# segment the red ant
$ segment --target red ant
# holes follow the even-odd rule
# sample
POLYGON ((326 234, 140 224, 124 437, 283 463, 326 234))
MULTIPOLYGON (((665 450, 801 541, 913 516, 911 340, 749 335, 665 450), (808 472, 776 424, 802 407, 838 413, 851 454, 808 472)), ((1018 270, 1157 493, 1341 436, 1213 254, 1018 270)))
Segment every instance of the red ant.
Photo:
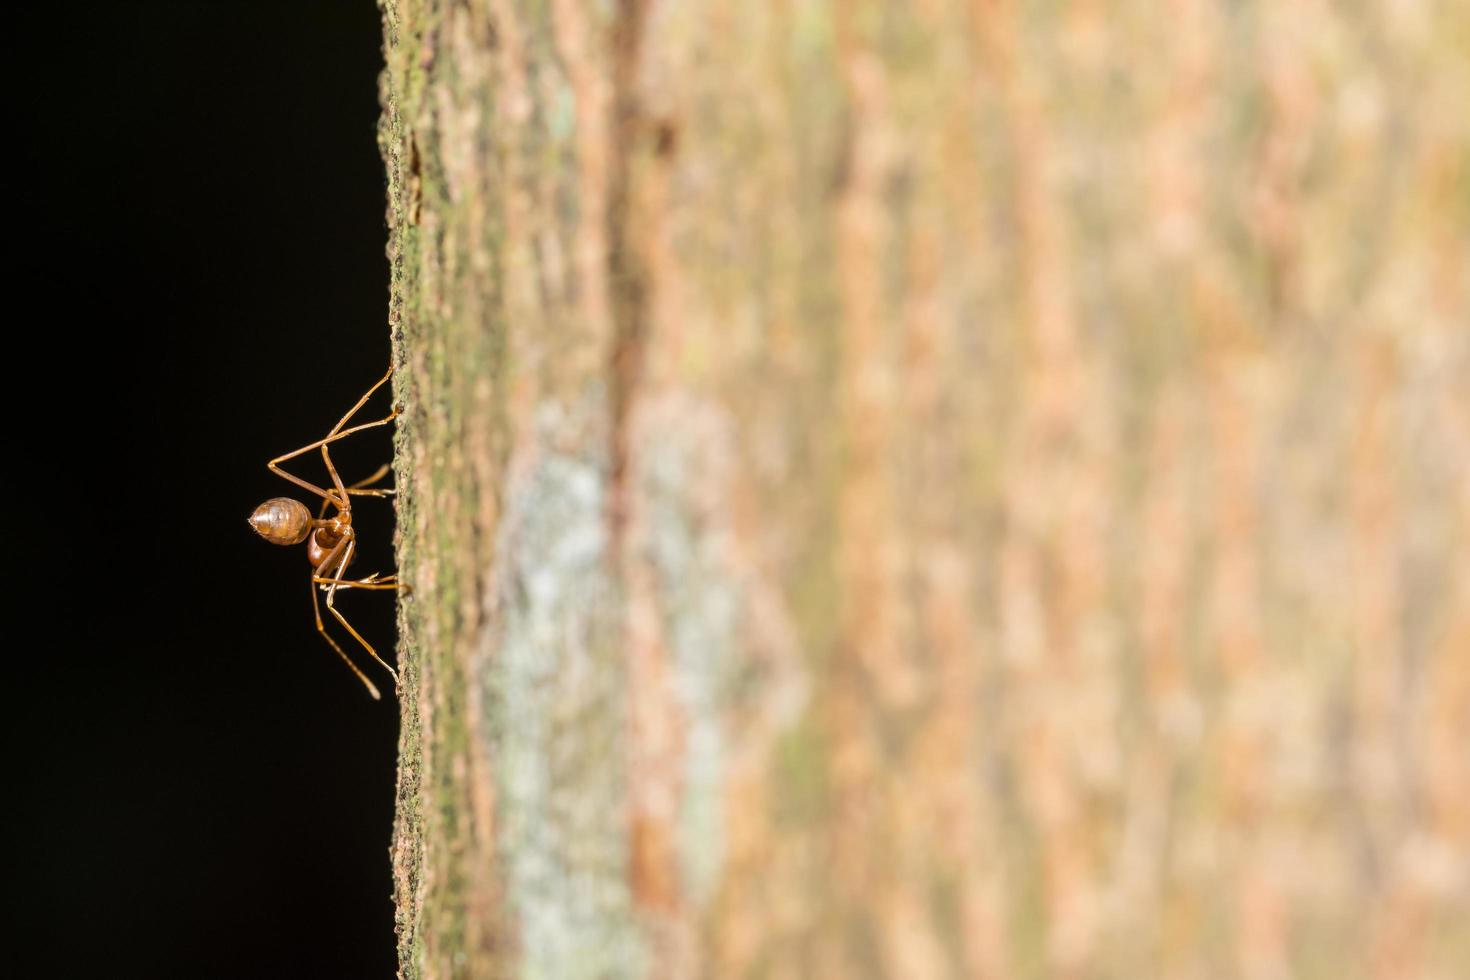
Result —
POLYGON ((387 672, 398 682, 398 675, 335 607, 334 601, 338 589, 410 589, 391 575, 380 578, 376 573, 359 580, 346 579, 345 573, 354 556, 356 546, 350 497, 354 495, 380 497, 393 495, 394 489, 369 488, 390 470, 387 464, 367 479, 345 487, 332 462, 328 449, 329 445, 357 432, 391 423, 398 413, 395 407, 386 418, 343 428, 392 374, 391 366, 387 374, 363 395, 323 439, 268 461, 270 471, 324 499, 314 520, 305 504, 289 497, 277 497, 263 502, 248 518, 249 525, 269 543, 286 546, 307 542, 307 555, 312 567, 311 594, 317 629, 377 700, 381 693, 325 629, 317 597, 318 588, 326 593, 326 608, 387 672), (282 470, 278 464, 319 448, 334 488, 325 490, 282 470), (325 516, 329 504, 337 510, 331 518, 325 516))

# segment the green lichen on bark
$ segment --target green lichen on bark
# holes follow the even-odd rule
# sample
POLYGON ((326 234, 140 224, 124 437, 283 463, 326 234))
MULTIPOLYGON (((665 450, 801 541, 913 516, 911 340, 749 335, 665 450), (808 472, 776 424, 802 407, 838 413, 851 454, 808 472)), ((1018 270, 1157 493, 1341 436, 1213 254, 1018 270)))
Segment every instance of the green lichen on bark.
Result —
MULTIPOLYGON (((401 965, 405 976, 507 973, 547 977, 635 975, 636 934, 616 925, 618 893, 627 891, 624 856, 611 815, 618 803, 619 659, 606 517, 610 466, 604 362, 559 358, 555 350, 509 349, 501 269, 508 248, 503 208, 515 164, 555 156, 571 133, 555 113, 569 101, 553 90, 532 111, 549 121, 549 135, 491 141, 501 108, 486 10, 442 10, 431 5, 385 4, 384 154, 388 169, 399 405, 400 566, 417 591, 403 606, 403 759, 395 848, 401 965), (569 408, 511 420, 507 403, 529 374, 569 408), (601 694, 580 706, 555 693, 567 681, 601 694), (548 581, 566 597, 546 596, 548 581)), ((556 340, 554 333, 525 325, 526 336, 556 340)))
POLYGON ((452 214, 443 167, 435 151, 438 136, 426 115, 431 76, 423 56, 438 27, 437 13, 430 4, 383 4, 387 62, 381 84, 384 113, 379 137, 389 177, 388 196, 396 398, 400 408, 395 464, 399 477, 399 566, 420 591, 401 605, 402 662, 399 803, 393 848, 401 967, 404 976, 420 976, 430 963, 453 963, 473 941, 494 944, 494 934, 466 919, 483 911, 466 901, 471 883, 455 856, 465 850, 470 810, 466 761, 470 756, 469 678, 452 640, 472 621, 477 555, 462 546, 473 534, 479 502, 495 488, 478 484, 476 472, 463 466, 464 413, 474 407, 482 424, 494 430, 494 406, 475 405, 465 386, 477 378, 492 380, 498 371, 496 330, 444 309, 443 257, 446 247, 462 255, 468 244, 445 237, 452 214))

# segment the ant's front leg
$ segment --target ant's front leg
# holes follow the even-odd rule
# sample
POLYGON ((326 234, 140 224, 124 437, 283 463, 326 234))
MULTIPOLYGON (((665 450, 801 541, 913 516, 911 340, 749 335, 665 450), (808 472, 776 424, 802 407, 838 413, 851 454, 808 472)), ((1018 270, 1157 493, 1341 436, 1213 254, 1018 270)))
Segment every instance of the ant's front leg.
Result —
MULTIPOLYGON (((320 606, 316 593, 316 575, 312 576, 313 581, 310 587, 313 610, 316 628, 320 634, 367 689, 374 700, 381 700, 381 694, 376 686, 344 651, 340 645, 326 630, 320 611, 320 606)), ((328 564, 343 545, 340 541, 338 546, 323 564, 328 564)))
POLYGON ((313 577, 312 581, 325 591, 330 587, 334 586, 342 589, 385 590, 392 589, 412 593, 412 586, 406 583, 399 583, 393 575, 380 578, 375 573, 364 579, 354 580, 335 578, 313 577))
MULTIPOLYGON (((328 610, 380 665, 392 675, 396 684, 398 680, 398 675, 395 669, 382 660, 372 645, 350 624, 342 613, 335 608, 335 595, 343 581, 340 577, 343 571, 349 566, 355 547, 355 540, 349 527, 343 539, 333 551, 333 556, 345 543, 346 549, 339 562, 330 558, 323 562, 323 567, 329 569, 336 567, 337 577, 328 583, 326 605, 328 610)), ((398 588, 396 582, 393 587, 398 588)))

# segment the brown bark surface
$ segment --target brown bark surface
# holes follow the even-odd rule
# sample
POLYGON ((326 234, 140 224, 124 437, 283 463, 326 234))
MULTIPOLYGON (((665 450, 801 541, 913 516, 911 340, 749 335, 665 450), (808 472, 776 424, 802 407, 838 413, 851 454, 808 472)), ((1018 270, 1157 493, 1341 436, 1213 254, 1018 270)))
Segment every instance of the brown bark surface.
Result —
POLYGON ((389 175, 402 573, 416 590, 402 605, 403 731, 395 868, 404 977, 1454 977, 1470 960, 1470 7, 1452 2, 823 3, 384 0, 383 148, 389 175))

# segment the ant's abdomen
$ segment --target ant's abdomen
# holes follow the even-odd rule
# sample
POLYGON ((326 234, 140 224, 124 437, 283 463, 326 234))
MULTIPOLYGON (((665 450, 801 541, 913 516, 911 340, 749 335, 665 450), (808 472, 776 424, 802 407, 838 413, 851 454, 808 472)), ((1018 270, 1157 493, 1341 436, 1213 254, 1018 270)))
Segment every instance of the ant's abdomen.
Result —
POLYGON ((291 498, 277 497, 266 501, 257 507, 248 519, 250 526, 270 543, 281 545, 295 545, 306 539, 311 528, 311 515, 305 505, 291 498))

